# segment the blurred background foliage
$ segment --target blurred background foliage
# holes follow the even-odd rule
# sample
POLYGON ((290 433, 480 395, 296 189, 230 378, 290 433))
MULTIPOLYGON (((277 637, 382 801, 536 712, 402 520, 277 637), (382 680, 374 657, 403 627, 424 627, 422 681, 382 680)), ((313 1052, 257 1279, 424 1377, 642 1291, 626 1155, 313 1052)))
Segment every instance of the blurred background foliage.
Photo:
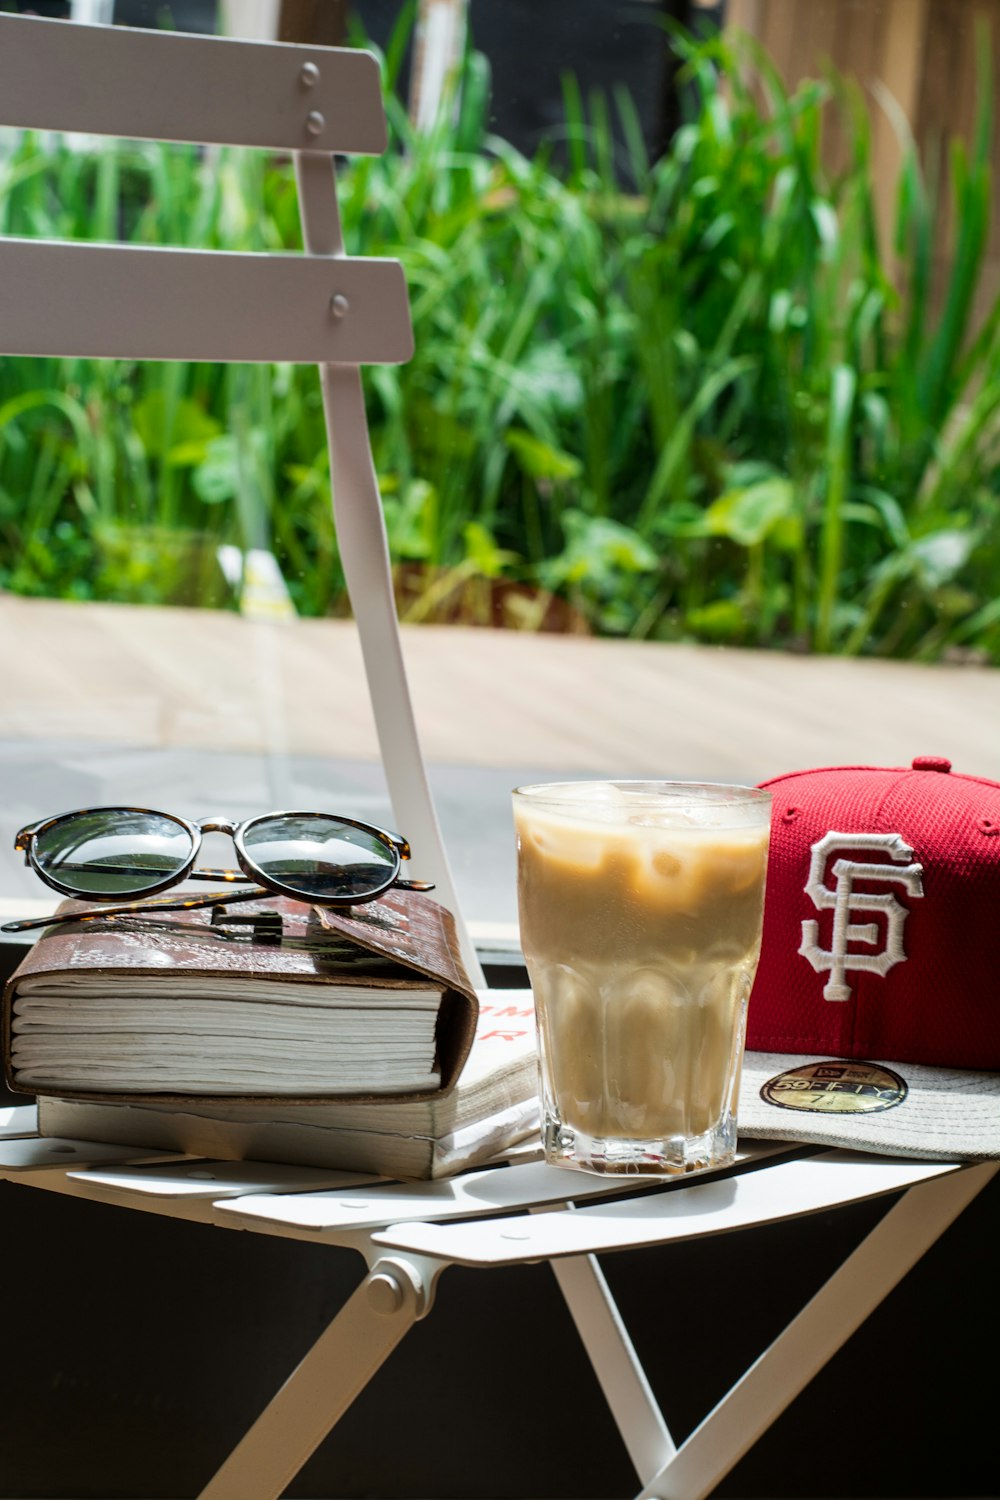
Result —
MULTIPOLYGON (((951 142, 949 188, 956 239, 945 285, 931 285, 935 190, 906 142, 890 244, 880 243, 873 206, 870 119, 857 86, 833 74, 788 91, 763 51, 737 33, 700 40, 676 30, 684 120, 661 157, 650 160, 628 91, 584 97, 567 75, 562 137, 529 158, 489 132, 489 66, 472 47, 432 130, 414 131, 395 86, 407 37, 405 16, 383 58, 391 141, 386 156, 342 165, 339 192, 349 253, 400 256, 409 281, 417 353, 406 367, 368 368, 364 381, 402 617, 841 653, 1000 662, 1000 305, 973 321, 990 219, 991 78, 981 76, 975 137, 951 142), (825 168, 824 131, 839 132, 838 170, 825 168)), ((25 595, 239 607, 217 559, 219 545, 273 550, 299 614, 348 613, 330 513, 330 479, 317 377, 313 368, 0 359, 0 586, 25 595)), ((291 162, 246 152, 71 140, 27 134, 6 138, 0 158, 0 234, 265 250, 301 249, 291 162)))

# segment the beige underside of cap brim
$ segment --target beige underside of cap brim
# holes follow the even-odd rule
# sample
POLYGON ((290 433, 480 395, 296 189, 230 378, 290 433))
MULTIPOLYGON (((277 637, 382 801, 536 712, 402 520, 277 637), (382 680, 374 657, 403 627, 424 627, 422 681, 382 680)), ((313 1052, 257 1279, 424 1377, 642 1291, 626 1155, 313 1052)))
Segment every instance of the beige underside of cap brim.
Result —
POLYGON ((764 1084, 779 1073, 825 1059, 821 1054, 805 1055, 747 1052, 744 1061, 738 1112, 739 1136, 823 1144, 870 1152, 938 1160, 979 1160, 1000 1158, 1000 1072, 974 1072, 868 1060, 891 1069, 905 1080, 909 1088, 905 1100, 889 1109, 866 1114, 829 1115, 789 1109, 768 1103, 759 1094, 764 1084))

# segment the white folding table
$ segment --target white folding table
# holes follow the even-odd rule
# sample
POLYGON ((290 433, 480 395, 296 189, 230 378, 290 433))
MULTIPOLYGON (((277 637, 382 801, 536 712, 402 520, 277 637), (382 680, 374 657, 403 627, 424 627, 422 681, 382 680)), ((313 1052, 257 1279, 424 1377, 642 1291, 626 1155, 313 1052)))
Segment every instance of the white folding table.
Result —
POLYGON ((550 1263, 638 1477, 637 1500, 701 1500, 716 1485, 995 1174, 997 1163, 968 1165, 872 1157, 764 1142, 747 1143, 731 1170, 690 1176, 662 1186, 650 1180, 605 1178, 518 1160, 433 1183, 404 1184, 311 1168, 203 1160, 15 1133, 32 1129, 32 1108, 11 1112, 0 1147, 0 1176, 41 1189, 203 1224, 358 1250, 364 1261, 357 1288, 202 1492, 202 1500, 276 1500, 416 1321, 431 1314, 438 1277, 451 1265, 479 1268, 550 1263), (595 1257, 638 1248, 663 1257, 666 1276, 671 1244, 797 1218, 889 1194, 901 1195, 874 1228, 684 1442, 675 1444, 595 1257))

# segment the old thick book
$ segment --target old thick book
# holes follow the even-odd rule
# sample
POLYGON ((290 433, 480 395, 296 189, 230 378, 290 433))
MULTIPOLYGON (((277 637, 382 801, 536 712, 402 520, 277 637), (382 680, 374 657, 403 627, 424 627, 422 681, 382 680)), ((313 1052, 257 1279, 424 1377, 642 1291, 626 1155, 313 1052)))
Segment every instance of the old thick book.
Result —
POLYGON ((416 1179, 440 1178, 515 1150, 520 1154, 540 1152, 534 1010, 530 991, 479 990, 479 1016, 475 1042, 456 1085, 447 1095, 419 1100, 354 1103, 331 1101, 304 1109, 277 1101, 266 1107, 237 1100, 171 1108, 115 1105, 47 1098, 39 1100, 39 1129, 45 1135, 179 1151, 208 1158, 276 1161, 416 1179))
MULTIPOLYGON (((273 897, 246 903, 237 912, 197 910, 136 915, 53 926, 45 931, 4 987, 3 1048, 7 1083, 17 1091, 64 1098, 193 1106, 222 1097, 313 1107, 327 1099, 421 1098, 447 1094, 461 1072, 474 1035, 478 1001, 460 959, 453 919, 447 909, 422 893, 393 890, 375 902, 336 911, 273 897)), ((87 910, 86 903, 65 903, 62 910, 87 910)))

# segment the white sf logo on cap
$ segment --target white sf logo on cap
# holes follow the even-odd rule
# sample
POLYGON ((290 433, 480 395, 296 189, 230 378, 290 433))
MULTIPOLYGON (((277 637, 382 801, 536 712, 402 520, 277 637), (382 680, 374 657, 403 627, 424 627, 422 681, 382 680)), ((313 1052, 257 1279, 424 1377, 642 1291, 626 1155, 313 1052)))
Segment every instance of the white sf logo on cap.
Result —
POLYGON ((829 951, 819 946, 819 923, 815 920, 804 920, 802 926, 802 943, 799 951, 818 973, 829 969, 831 978, 822 991, 826 1000, 845 1001, 851 997, 851 986, 845 980, 846 969, 874 972, 884 976, 892 966, 906 959, 903 943, 903 927, 908 912, 891 891, 876 894, 854 893, 854 883, 860 879, 901 884, 911 896, 923 897, 921 864, 911 862, 914 852, 897 833, 844 834, 831 831, 812 846, 809 876, 804 889, 818 910, 834 909, 832 943, 829 951), (835 849, 885 851, 897 868, 881 863, 867 863, 841 858, 831 868, 837 884, 833 889, 823 883, 828 854, 835 849), (848 953, 848 944, 855 941, 873 945, 879 940, 877 923, 854 923, 850 920, 856 909, 883 912, 886 920, 885 945, 879 953, 848 953))

